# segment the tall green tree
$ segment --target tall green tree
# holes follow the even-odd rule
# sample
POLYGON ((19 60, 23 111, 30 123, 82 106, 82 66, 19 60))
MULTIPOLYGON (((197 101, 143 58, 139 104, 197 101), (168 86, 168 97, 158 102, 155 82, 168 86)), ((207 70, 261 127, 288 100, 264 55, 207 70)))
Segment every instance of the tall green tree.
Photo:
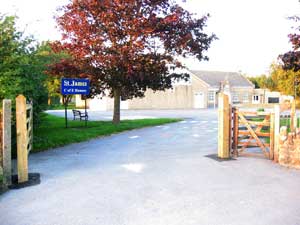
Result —
POLYGON ((56 63, 60 62, 60 60, 64 59, 68 59, 69 57, 68 55, 62 52, 58 53, 56 53, 52 50, 50 42, 46 41, 48 42, 43 42, 37 46, 35 53, 36 61, 35 66, 39 66, 40 68, 40 72, 43 74, 47 74, 45 83, 43 84, 46 86, 48 94, 48 104, 52 102, 52 99, 58 99, 61 97, 60 90, 60 77, 54 73, 53 76, 47 76, 49 75, 47 71, 50 65, 56 63))
POLYGON ((25 37, 22 32, 17 31, 15 24, 16 18, 12 16, 5 16, 0 14, 0 90, 0 99, 8 98, 14 100, 17 95, 22 94, 30 101, 32 101, 34 105, 34 118, 36 123, 39 117, 39 113, 45 109, 47 105, 48 92, 45 84, 46 84, 47 75, 43 72, 46 70, 46 65, 52 62, 51 58, 43 56, 42 51, 44 47, 36 43, 32 37, 25 37))
POLYGON ((271 77, 264 74, 261 75, 256 77, 248 77, 248 78, 255 86, 255 88, 261 88, 265 89, 264 88, 272 90, 274 90, 276 89, 276 85, 271 77))

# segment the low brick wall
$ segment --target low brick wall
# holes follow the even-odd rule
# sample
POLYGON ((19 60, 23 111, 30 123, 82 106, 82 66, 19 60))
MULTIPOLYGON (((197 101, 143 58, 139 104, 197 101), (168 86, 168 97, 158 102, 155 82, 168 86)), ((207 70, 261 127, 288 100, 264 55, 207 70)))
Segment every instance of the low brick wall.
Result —
POLYGON ((287 132, 287 127, 281 127, 280 132, 278 159, 279 164, 284 166, 289 167, 300 169, 300 128, 296 128, 296 132, 288 133, 287 132))

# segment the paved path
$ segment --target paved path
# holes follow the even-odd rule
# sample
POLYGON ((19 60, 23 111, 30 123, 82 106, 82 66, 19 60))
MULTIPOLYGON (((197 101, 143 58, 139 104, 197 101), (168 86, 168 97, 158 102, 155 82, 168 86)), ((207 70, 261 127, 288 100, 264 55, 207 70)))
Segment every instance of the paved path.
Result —
MULTIPOLYGON (((197 109, 193 110, 121 110, 121 119, 131 119, 154 118, 160 118, 165 117, 176 118, 180 118, 193 119, 205 117, 208 115, 206 114, 212 115, 217 116, 217 111, 212 109, 201 109, 195 110, 197 109)), ((89 120, 112 120, 113 111, 96 111, 88 110, 89 120)), ((63 110, 48 110, 47 112, 53 115, 64 117, 65 115, 65 111, 63 110)), ((73 119, 73 115, 72 110, 68 110, 68 117, 69 119, 73 119)), ((85 111, 82 108, 81 111, 85 111)))
MULTIPOLYGON (((130 119, 153 118, 164 117, 181 118, 205 118, 207 114, 212 114, 216 116, 216 110, 212 109, 193 109, 191 110, 121 110, 121 119, 130 119)), ((113 115, 112 111, 96 111, 88 110, 89 120, 112 120, 112 115, 113 115)), ((64 117, 65 115, 65 110, 48 110, 47 112, 54 115, 64 117)), ((68 118, 73 120, 73 115, 72 110, 68 110, 68 118)), ((249 111, 255 111, 258 109, 242 109, 249 111)), ((280 114, 286 115, 290 112, 286 111, 280 114)), ((297 110, 297 115, 300 116, 300 110, 297 110)), ((81 111, 85 111, 82 108, 81 111)), ((270 109, 266 109, 267 111, 270 109)))
POLYGON ((31 155, 30 160, 30 172, 40 172, 42 181, 40 185, 18 190, 9 191, 0 197, 0 225, 300 225, 300 171, 293 170, 284 168, 265 159, 248 158, 242 157, 232 161, 219 162, 205 156, 217 152, 217 120, 215 111, 208 112, 199 112, 194 117, 178 123, 127 132, 78 144, 71 145, 42 153, 31 155))

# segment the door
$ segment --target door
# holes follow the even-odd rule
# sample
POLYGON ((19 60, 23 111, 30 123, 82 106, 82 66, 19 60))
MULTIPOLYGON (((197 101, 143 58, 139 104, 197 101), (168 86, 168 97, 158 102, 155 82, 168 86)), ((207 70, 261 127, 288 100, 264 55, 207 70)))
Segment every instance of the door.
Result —
POLYGON ((261 96, 255 95, 254 95, 252 100, 252 104, 259 104, 260 102, 260 98, 259 97, 261 96))
POLYGON ((199 108, 197 109, 201 108, 204 108, 204 93, 202 92, 197 92, 199 93, 195 93, 194 96, 194 108, 199 108))

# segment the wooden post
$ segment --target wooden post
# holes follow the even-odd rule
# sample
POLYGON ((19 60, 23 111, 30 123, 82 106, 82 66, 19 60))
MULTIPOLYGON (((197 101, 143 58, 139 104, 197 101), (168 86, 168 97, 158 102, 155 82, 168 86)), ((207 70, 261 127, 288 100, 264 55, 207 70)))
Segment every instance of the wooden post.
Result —
POLYGON ((279 105, 275 105, 274 110, 274 157, 273 157, 275 162, 278 162, 279 151, 279 147, 280 129, 280 107, 279 105))
POLYGON ((18 179, 18 183, 22 183, 28 181, 28 160, 27 143, 28 145, 27 136, 27 116, 26 103, 26 99, 23 95, 19 95, 16 99, 16 113, 17 145, 17 157, 18 179))
POLYGON ((270 153, 269 155, 271 160, 275 159, 274 158, 274 133, 275 113, 271 113, 270 118, 270 145, 269 150, 270 148, 270 153))
POLYGON ((232 118, 233 116, 232 123, 232 130, 233 128, 232 137, 233 135, 232 140, 232 146, 233 154, 236 158, 238 155, 238 117, 237 110, 239 110, 235 107, 233 107, 232 110, 232 115, 233 113, 232 118))
POLYGON ((233 120, 232 115, 232 107, 229 103, 229 145, 228 149, 229 147, 229 153, 231 157, 232 151, 232 136, 233 138, 232 129, 232 118, 233 120))
POLYGON ((294 132, 296 127, 297 127, 297 123, 295 123, 296 111, 296 102, 297 101, 293 100, 291 106, 290 122, 290 128, 291 132, 294 132))
POLYGON ((298 120, 296 110, 297 110, 296 105, 296 100, 294 100, 294 108, 295 112, 294 117, 294 125, 295 129, 294 132, 296 132, 296 128, 298 127, 298 120))
POLYGON ((2 144, 2 149, 3 163, 2 161, 3 168, 4 182, 7 186, 11 184, 11 175, 12 170, 11 161, 11 100, 4 99, 2 107, 3 107, 2 114, 2 128, 3 130, 2 135, 2 140, 3 140, 2 144))
POLYGON ((230 113, 230 109, 229 100, 228 96, 223 93, 219 93, 218 104, 218 117, 219 121, 218 126, 218 157, 221 158, 230 158, 230 137, 229 132, 230 124, 229 119, 230 113))

